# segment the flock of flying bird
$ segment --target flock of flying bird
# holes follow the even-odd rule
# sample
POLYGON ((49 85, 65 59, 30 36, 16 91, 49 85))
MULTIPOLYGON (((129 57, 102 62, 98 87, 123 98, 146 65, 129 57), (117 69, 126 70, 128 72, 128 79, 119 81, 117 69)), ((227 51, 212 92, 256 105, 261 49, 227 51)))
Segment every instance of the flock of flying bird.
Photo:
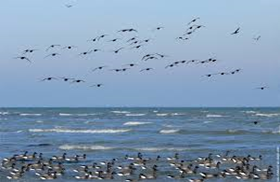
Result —
MULTIPOLYGON (((114 54, 118 54, 125 50, 139 49, 146 46, 153 39, 140 39, 137 34, 139 32, 133 28, 128 28, 126 29, 122 29, 116 32, 125 37, 125 35, 131 36, 131 32, 132 33, 137 35, 127 38, 114 38, 107 40, 105 39, 110 36, 107 34, 103 34, 89 40, 87 42, 101 42, 102 40, 113 43, 121 41, 121 39, 124 39, 126 45, 115 50, 109 51, 114 54)), ((187 25, 185 32, 180 36, 175 39, 183 41, 188 40, 192 37, 191 36, 201 29, 206 27, 203 25, 197 23, 200 19, 199 17, 190 21, 187 25)), ((190 60, 179 60, 165 66, 165 69, 170 69, 176 67, 180 65, 197 64, 206 64, 215 63, 218 61, 215 57, 202 60, 195 60, 197 59, 190 60)), ((47 55, 43 58, 59 57, 62 53, 56 52, 59 49, 68 50, 72 50, 77 48, 77 46, 71 45, 63 46, 59 44, 53 44, 46 48, 47 55)), ((109 66, 103 65, 97 67, 91 70, 93 72, 100 71, 108 68, 109 71, 119 72, 125 72, 135 67, 139 66, 139 63, 130 63, 122 66, 118 68, 109 69, 109 66)), ((60 77, 50 76, 39 80, 42 81, 46 81, 61 80, 65 82, 76 83, 83 83, 87 82, 83 79, 80 79, 68 77, 60 77)), ((150 53, 143 55, 141 61, 146 62, 151 60, 155 60, 164 59, 170 56, 164 54, 158 53, 150 53)), ((242 69, 238 68, 231 70, 205 74, 204 77, 211 77, 219 75, 222 76, 229 75, 233 75, 241 72, 242 69)), ((32 60, 28 57, 39 49, 25 49, 21 55, 14 58, 18 59, 25 60, 32 63, 32 60)), ((94 53, 101 52, 105 51, 100 49, 94 48, 96 49, 92 49, 78 53, 77 55, 84 57, 94 53)), ((145 72, 154 70, 156 68, 150 67, 145 67, 138 70, 141 72, 145 72)), ((101 87, 105 84, 101 83, 96 83, 89 86, 91 87, 101 87)), ((153 31, 160 31, 166 28, 160 26, 153 29, 153 31)), ((238 28, 230 34, 235 35, 240 33, 240 28, 238 28)), ((263 90, 269 87, 266 86, 262 86, 255 89, 263 90)), ((262 37, 260 36, 254 38, 255 41, 257 41, 262 37)))
POLYGON ((241 156, 231 155, 229 150, 224 154, 219 154, 215 155, 211 153, 206 157, 199 157, 195 159, 184 159, 181 155, 177 153, 172 157, 166 157, 158 156, 150 158, 144 157, 142 153, 139 153, 135 156, 126 155, 122 158, 116 159, 116 158, 106 161, 94 162, 88 159, 86 154, 70 156, 66 153, 61 156, 46 157, 41 152, 39 155, 35 152, 29 155, 27 150, 24 154, 16 154, 11 157, 2 159, 2 169, 7 175, 7 179, 19 179, 25 176, 36 176, 43 180, 49 180, 60 179, 72 177, 78 180, 114 180, 130 182, 137 182, 143 180, 187 180, 190 182, 202 182, 207 180, 220 179, 224 180, 229 179, 252 180, 269 180, 273 178, 273 166, 269 165, 264 168, 259 166, 258 163, 262 163, 263 159, 261 155, 254 157, 250 155, 241 156))

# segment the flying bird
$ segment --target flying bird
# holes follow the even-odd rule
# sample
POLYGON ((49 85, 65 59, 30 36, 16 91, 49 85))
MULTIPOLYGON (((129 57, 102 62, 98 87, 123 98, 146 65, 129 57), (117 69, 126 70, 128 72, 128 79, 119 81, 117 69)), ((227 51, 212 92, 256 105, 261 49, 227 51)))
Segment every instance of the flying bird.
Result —
POLYGON ((62 45, 58 44, 53 44, 49 46, 46 50, 47 51, 51 49, 56 47, 60 47, 62 45))
POLYGON ((70 8, 74 7, 73 6, 72 4, 65 4, 65 7, 70 8))
POLYGON ((63 49, 68 49, 69 50, 75 48, 77 48, 77 46, 70 45, 68 46, 63 47, 63 49))
POLYGON ((189 22, 188 25, 190 25, 190 24, 195 22, 201 18, 199 17, 198 17, 194 19, 189 22))
POLYGON ((256 41, 260 41, 258 40, 262 37, 260 36, 259 36, 252 38, 256 41))
POLYGON ((30 53, 34 53, 32 52, 39 50, 37 49, 27 49, 23 51, 23 54, 30 53))
POLYGON ((97 70, 101 70, 109 66, 100 66, 98 67, 97 67, 93 69, 92 68, 92 72, 96 71, 97 70))
POLYGON ((233 35, 238 34, 240 30, 240 27, 238 28, 232 33, 230 34, 233 35))
POLYGON ((31 60, 28 58, 24 56, 20 56, 15 58, 16 59, 26 60, 31 63, 31 60))
POLYGON ((96 84, 94 85, 89 86, 91 87, 100 87, 104 85, 102 84, 96 84))
POLYGON ((46 58, 52 56, 50 57, 54 57, 60 55, 59 53, 52 53, 44 57, 46 58))
POLYGON ((57 80, 57 78, 53 77, 47 77, 41 80, 42 81, 46 81, 57 80))
POLYGON ((75 80, 75 79, 71 82, 74 83, 81 83, 86 81, 79 79, 75 80))
POLYGON ((255 89, 264 90, 270 87, 264 86, 261 87, 258 87, 255 89))
POLYGON ((140 71, 140 72, 153 70, 153 68, 146 68, 141 70, 140 71))

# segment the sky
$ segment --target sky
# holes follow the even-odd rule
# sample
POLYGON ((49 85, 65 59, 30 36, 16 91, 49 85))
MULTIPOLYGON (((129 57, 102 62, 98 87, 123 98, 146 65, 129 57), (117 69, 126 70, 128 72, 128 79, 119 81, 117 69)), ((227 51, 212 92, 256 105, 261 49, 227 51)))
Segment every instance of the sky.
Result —
POLYGON ((1 2, 0 11, 0 85, 0 107, 150 107, 245 107, 280 106, 280 26, 279 22, 280 14, 280 0, 237 0, 233 1, 215 0, 178 0, 174 1, 160 0, 78 0, 74 1, 60 0, 11 0, 1 2), (141 39, 151 39, 150 43, 138 50, 127 48, 118 54, 111 53, 116 49, 125 45, 126 40, 136 35, 141 39), (189 21, 197 17, 201 17, 197 23, 206 26, 198 31, 187 41, 179 41, 175 39, 187 30, 189 21), (203 60, 214 57, 219 61, 213 64, 195 64, 183 65, 170 69, 165 69, 166 65, 176 61, 194 59, 203 60), (40 80, 49 76, 60 77, 73 77, 87 82, 79 84, 71 84, 60 81, 41 82, 40 80), (238 74, 205 78, 205 74, 234 70, 239 68, 243 70, 238 74), (143 55, 156 52, 168 55, 165 59, 141 61, 143 55), (14 58, 21 55, 24 49, 39 49, 28 57, 33 63, 14 58), (136 63, 140 65, 123 73, 116 73, 107 69, 120 68, 129 63, 136 63), (72 45, 78 46, 73 50, 69 51, 58 48, 46 51, 51 44, 59 44, 63 46, 72 45), (77 54, 97 48, 103 51, 83 57, 77 54), (136 28, 139 33, 120 33, 116 31, 127 28, 136 28), (88 40, 107 33, 109 36, 98 42, 89 42, 88 40), (90 70, 101 65, 109 66, 106 70, 95 72, 90 70), (147 66, 155 69, 149 72, 138 72, 147 66), (239 26, 241 32, 236 35, 229 35, 239 26), (114 38, 120 38, 120 43, 112 43, 107 41, 114 38), (52 52, 61 53, 56 57, 45 57, 52 52), (98 83, 104 84, 102 88, 88 87, 98 83), (253 37, 261 36, 259 41, 253 41, 253 37), (265 90, 255 89, 262 86, 268 86, 265 90), (153 30, 160 26, 165 28, 160 31, 153 30), (72 4, 73 8, 66 8, 65 4, 72 4))

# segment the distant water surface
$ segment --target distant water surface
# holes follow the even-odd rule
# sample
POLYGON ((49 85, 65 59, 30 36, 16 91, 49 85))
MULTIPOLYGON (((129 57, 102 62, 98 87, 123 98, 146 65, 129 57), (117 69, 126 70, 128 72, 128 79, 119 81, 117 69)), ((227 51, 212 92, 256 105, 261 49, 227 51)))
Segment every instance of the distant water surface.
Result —
MULTIPOLYGON (((265 166, 267 164, 276 165, 276 146, 280 146, 280 108, 0 108, 0 142, 1 146, 0 159, 26 151, 35 152, 43 152, 45 156, 61 155, 65 152, 70 155, 87 153, 89 160, 95 161, 108 160, 114 158, 123 158, 125 154, 135 155, 139 152, 143 152, 144 156, 153 157, 160 155, 165 157, 174 155, 175 151, 185 158, 191 159, 200 156, 207 156, 209 152, 216 153, 222 153, 229 149, 234 153, 245 155, 249 154, 256 155, 262 154, 265 158, 263 162, 265 166), (257 126, 252 122, 258 121, 257 126)), ((0 181, 3 182, 7 180, 5 170, 0 170, 0 181)), ((38 178, 30 176, 33 182, 38 178)), ((169 181, 171 180, 161 179, 158 181, 169 181)), ((24 178, 20 181, 29 181, 24 178)), ((67 181, 75 180, 71 178, 67 181)))

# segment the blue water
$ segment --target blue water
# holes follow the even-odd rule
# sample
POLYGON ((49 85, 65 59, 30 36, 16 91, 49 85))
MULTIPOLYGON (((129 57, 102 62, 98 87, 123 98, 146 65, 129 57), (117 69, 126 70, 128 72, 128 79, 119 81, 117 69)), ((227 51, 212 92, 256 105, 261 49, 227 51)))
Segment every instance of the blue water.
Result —
MULTIPOLYGON (((265 166, 272 165, 276 168, 276 147, 280 145, 280 108, 11 108, 0 108, 0 142, 1 146, 0 159, 27 151, 32 152, 43 152, 45 156, 62 155, 65 151, 67 155, 82 154, 87 154, 88 158, 86 162, 109 160, 113 158, 122 159, 126 154, 135 155, 141 151, 146 157, 155 157, 158 155, 165 157, 172 156, 177 152, 185 159, 194 159, 200 156, 207 156, 209 152, 216 153, 222 153, 229 149, 232 154, 241 155, 245 155, 249 154, 257 156, 260 154, 264 156, 264 160, 260 162, 265 166), (258 121, 257 126, 252 122, 258 121)), ((20 181, 37 181, 35 175, 24 176, 20 181)), ((71 177, 74 176, 70 173, 64 177, 59 177, 58 180, 63 181, 66 179, 69 181, 76 181, 71 177)), ((0 170, 0 181, 6 181, 7 172, 4 170, 0 170)), ((157 181, 173 181, 163 177, 157 181)), ((237 181, 233 179, 224 179, 221 181, 237 181)), ((114 181, 122 181, 122 179, 117 179, 114 181)), ((275 177, 272 181, 276 181, 275 177)))

